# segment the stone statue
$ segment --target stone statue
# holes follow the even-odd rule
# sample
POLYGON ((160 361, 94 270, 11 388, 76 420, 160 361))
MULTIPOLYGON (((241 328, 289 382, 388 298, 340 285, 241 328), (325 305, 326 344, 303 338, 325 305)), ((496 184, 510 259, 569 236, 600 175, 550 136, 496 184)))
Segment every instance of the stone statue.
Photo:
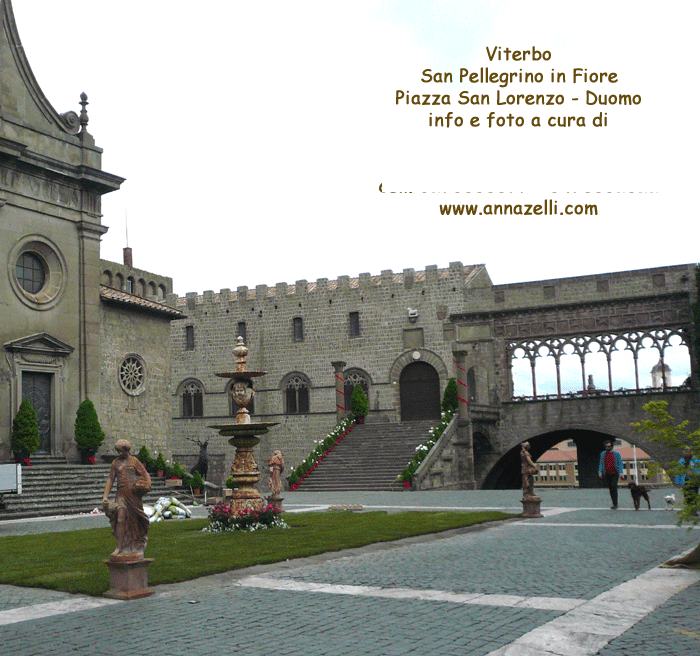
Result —
POLYGON ((268 460, 268 464, 270 475, 269 486, 273 497, 279 497, 282 490, 281 474, 284 470, 284 461, 280 450, 275 450, 272 457, 268 460))
POLYGON ((149 520, 143 509, 142 498, 151 488, 151 480, 142 463, 130 453, 131 445, 127 440, 121 439, 115 443, 115 448, 119 455, 113 462, 103 495, 103 508, 108 518, 117 541, 117 548, 111 555, 111 560, 141 560, 145 550, 149 525, 149 520), (114 502, 109 502, 109 494, 115 481, 118 483, 114 502))
POLYGON ((521 467, 522 478, 523 498, 535 497, 534 490, 534 476, 538 471, 537 467, 531 458, 529 451, 530 446, 528 441, 521 444, 521 450, 520 454, 522 466, 521 467))

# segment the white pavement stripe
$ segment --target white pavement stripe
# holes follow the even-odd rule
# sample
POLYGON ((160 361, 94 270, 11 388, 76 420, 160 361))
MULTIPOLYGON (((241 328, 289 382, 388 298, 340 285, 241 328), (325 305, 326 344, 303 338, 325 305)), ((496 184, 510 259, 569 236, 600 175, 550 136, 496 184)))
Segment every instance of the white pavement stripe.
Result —
POLYGON ((118 600, 93 598, 87 597, 74 597, 62 601, 40 604, 2 611, 0 613, 0 626, 39 619, 46 617, 87 610, 124 602, 118 600))
POLYGON ((700 571, 656 568, 604 593, 547 623, 525 634, 513 642, 488 654, 488 656, 592 656, 612 640, 629 629, 660 605, 679 592, 700 580, 700 571))
MULTIPOLYGON (((643 529, 666 530, 679 530, 678 525, 654 525, 632 524, 615 524, 593 523, 584 523, 542 522, 536 520, 532 521, 512 523, 512 526, 541 527, 582 527, 605 528, 628 528, 643 529)), ((700 530, 700 524, 693 526, 685 526, 683 530, 700 530)))
POLYGON ((276 578, 265 576, 251 576, 243 579, 235 584, 245 587, 252 587, 270 590, 304 592, 398 599, 415 599, 427 601, 436 601, 466 604, 529 608, 543 610, 555 610, 568 611, 584 603, 582 599, 544 597, 528 597, 513 595, 508 595, 473 593, 463 594, 437 590, 420 590, 405 588, 386 588, 370 586, 343 585, 303 582, 292 579, 276 578))

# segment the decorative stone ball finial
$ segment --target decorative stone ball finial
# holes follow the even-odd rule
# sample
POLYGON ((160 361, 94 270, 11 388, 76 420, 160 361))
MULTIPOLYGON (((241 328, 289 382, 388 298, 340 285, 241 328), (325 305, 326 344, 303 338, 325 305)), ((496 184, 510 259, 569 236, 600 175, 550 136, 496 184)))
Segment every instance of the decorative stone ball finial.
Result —
POLYGON ((84 91, 80 95, 81 102, 79 103, 82 108, 80 114, 80 119, 81 131, 86 131, 89 120, 87 111, 85 107, 89 104, 87 100, 87 95, 84 91))

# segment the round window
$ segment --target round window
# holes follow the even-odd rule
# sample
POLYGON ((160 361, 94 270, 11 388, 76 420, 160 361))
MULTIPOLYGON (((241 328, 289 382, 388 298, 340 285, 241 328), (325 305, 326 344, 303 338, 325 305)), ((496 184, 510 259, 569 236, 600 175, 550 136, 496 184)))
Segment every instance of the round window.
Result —
POLYGON ((58 248, 47 239, 39 235, 31 235, 25 237, 15 244, 8 260, 8 273, 12 289, 20 300, 25 304, 37 310, 47 310, 58 304, 65 289, 65 278, 66 264, 58 248))
POLYGON ((146 370, 144 361, 138 355, 132 354, 125 357, 120 365, 118 374, 119 376, 119 382, 123 390, 128 394, 136 397, 145 391, 146 370))
POLYGON ((16 274, 19 285, 26 291, 32 294, 39 292, 44 286, 46 278, 46 270, 43 262, 35 253, 29 252, 24 252, 19 256, 16 266, 16 274))

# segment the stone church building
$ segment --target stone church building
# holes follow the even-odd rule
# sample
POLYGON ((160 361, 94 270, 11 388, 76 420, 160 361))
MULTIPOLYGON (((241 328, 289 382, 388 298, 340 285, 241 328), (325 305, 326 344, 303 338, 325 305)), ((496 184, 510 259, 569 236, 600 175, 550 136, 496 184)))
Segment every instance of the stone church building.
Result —
MULTIPOLYGON (((514 396, 513 356, 517 353, 532 364, 531 400, 538 400, 536 365, 547 361, 556 399, 587 392, 584 356, 591 351, 607 358, 608 374, 602 390, 609 395, 622 393, 611 366, 622 351, 630 351, 627 369, 634 368, 637 381, 624 384, 638 393, 643 386, 636 355, 643 345, 658 349, 662 370, 665 348, 694 342, 691 306, 697 297, 694 264, 508 285, 493 285, 484 265, 453 263, 442 269, 435 266, 307 281, 174 295, 170 278, 134 268, 128 247, 122 264, 100 260, 100 238, 106 231, 101 212, 101 195, 118 191, 123 179, 101 169, 101 150, 90 133, 86 97, 80 97, 80 112, 57 113, 39 87, 22 50, 9 0, 0 0, 0 272, 0 440, 0 459, 10 459, 11 422, 23 398, 29 397, 39 414, 42 453, 77 460, 73 431, 76 409, 86 396, 94 400, 106 436, 105 453, 119 437, 189 465, 196 449, 188 439, 210 440, 215 476, 223 479, 233 451, 211 426, 230 421, 236 410, 226 381, 214 374, 231 370, 235 340, 241 335, 249 348, 248 367, 269 372, 257 382, 253 413, 256 420, 279 422, 262 440, 258 451, 263 460, 278 447, 291 467, 297 465, 341 417, 354 385, 361 385, 369 396, 371 421, 399 422, 439 418, 441 397, 450 376, 460 380, 461 432, 453 448, 458 470, 440 472, 438 485, 479 486, 487 480, 489 469, 529 431, 503 421, 519 412, 504 409, 514 396), (576 350, 581 372, 571 393, 563 389, 560 364, 576 350)), ((697 390, 696 358, 692 357, 689 382, 697 390)))

